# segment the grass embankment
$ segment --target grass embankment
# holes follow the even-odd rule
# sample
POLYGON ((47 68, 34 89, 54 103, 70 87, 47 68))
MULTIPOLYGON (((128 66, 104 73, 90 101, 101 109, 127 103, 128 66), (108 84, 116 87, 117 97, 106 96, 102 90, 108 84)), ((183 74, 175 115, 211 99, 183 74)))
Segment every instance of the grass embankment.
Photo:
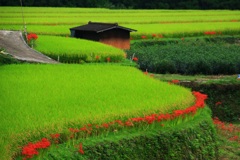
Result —
POLYGON ((198 111, 195 115, 181 121, 181 118, 169 121, 158 123, 156 123, 139 127, 132 127, 121 130, 116 130, 113 132, 99 136, 88 137, 87 139, 78 139, 70 141, 66 143, 54 145, 48 150, 41 152, 42 153, 38 158, 52 159, 66 159, 64 158, 73 159, 142 159, 184 159, 212 159, 216 158, 218 154, 216 142, 216 137, 214 127, 211 121, 210 111, 209 108, 205 108, 198 111), (81 145, 81 153, 79 153, 79 145, 81 145))
POLYGON ((150 78, 135 68, 111 65, 13 65, 7 66, 1 66, 0 74, 2 75, 0 82, 1 93, 0 96, 1 138, 0 136, 1 152, 4 157, 9 157, 19 151, 19 147, 31 141, 37 140, 51 133, 59 132, 63 132, 70 127, 76 126, 76 127, 91 123, 99 124, 108 121, 130 117, 140 116, 157 112, 165 113, 178 109, 183 109, 193 104, 194 98, 188 90, 179 86, 171 86, 165 83, 150 78))
POLYGON ((48 56, 52 58, 61 62, 77 63, 92 62, 119 62, 123 61, 125 57, 125 53, 124 51, 117 48, 100 43, 86 40, 66 37, 48 36, 40 35, 38 39, 36 41, 36 45, 35 49, 48 56))
MULTIPOLYGON (((240 11, 218 10, 209 10, 207 11, 195 10, 126 10, 95 9, 71 8, 24 7, 23 9, 26 23, 29 32, 33 32, 38 34, 57 35, 69 35, 70 33, 69 28, 80 25, 85 24, 89 21, 105 22, 110 23, 115 23, 138 30, 138 32, 132 34, 133 39, 141 39, 142 34, 152 39, 152 34, 160 34, 166 37, 183 37, 203 35, 205 31, 217 31, 223 34, 239 34, 240 30, 239 24, 240 18, 239 19, 240 11)), ((22 22, 21 7, 1 7, 1 16, 0 29, 5 29, 22 30, 22 22)))

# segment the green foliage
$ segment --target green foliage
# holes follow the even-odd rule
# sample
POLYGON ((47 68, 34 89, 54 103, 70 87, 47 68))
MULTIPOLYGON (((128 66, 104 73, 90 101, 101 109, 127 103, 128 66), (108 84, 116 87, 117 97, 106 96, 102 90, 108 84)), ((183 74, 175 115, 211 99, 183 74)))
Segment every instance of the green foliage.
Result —
POLYGON ((127 51, 130 56, 134 53, 138 57, 139 61, 140 68, 145 71, 146 69, 150 72, 159 73, 169 73, 192 74, 236 74, 240 72, 239 64, 240 58, 239 45, 233 43, 232 45, 220 42, 216 43, 212 42, 207 42, 203 39, 195 39, 197 40, 185 41, 176 41, 172 43, 166 43, 166 45, 160 44, 148 46, 145 45, 140 42, 137 42, 132 45, 131 50, 127 51))
POLYGON ((0 66, 3 65, 7 64, 11 64, 15 63, 13 64, 20 63, 19 61, 13 58, 9 55, 5 55, 1 53, 0 54, 0 66))

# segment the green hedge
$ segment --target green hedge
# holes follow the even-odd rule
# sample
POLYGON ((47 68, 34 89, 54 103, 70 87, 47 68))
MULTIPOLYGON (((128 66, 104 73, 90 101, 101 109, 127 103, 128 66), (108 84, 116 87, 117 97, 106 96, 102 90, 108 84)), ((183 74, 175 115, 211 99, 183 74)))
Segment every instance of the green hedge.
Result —
POLYGON ((128 56, 132 56, 134 53, 138 60, 141 69, 145 71, 146 69, 150 72, 157 73, 169 73, 192 74, 209 74, 207 75, 216 74, 235 74, 240 73, 240 54, 239 45, 235 44, 225 43, 227 42, 221 42, 217 39, 214 41, 210 39, 194 39, 196 40, 182 41, 156 42, 158 43, 154 45, 147 45, 153 42, 142 42, 134 43, 131 48, 128 52, 128 56))
POLYGON ((44 153, 42 159, 100 159, 104 160, 109 159, 142 159, 177 160, 196 159, 203 160, 208 159, 208 160, 217 158, 218 154, 215 129, 212 122, 209 108, 205 108, 190 121, 183 122, 178 125, 172 125, 161 127, 159 124, 153 127, 149 126, 143 130, 125 130, 117 132, 112 132, 107 135, 98 137, 90 137, 86 139, 82 139, 59 145, 58 147, 52 147, 51 149, 44 153), (81 142, 83 145, 84 154, 78 153, 78 147, 81 142))

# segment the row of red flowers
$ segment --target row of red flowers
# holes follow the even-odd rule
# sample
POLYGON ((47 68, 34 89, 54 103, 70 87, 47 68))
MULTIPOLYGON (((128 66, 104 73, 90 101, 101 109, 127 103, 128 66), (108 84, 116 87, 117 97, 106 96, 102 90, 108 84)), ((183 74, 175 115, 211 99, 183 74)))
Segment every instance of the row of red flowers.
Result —
MULTIPOLYGON (((141 35, 140 37, 141 39, 145 39, 160 38, 164 38, 163 34, 154 34, 150 35, 141 35)), ((205 35, 222 35, 222 32, 220 31, 206 31, 202 33, 205 35)), ((182 37, 181 39, 183 42, 184 38, 184 37, 182 37)), ((133 40, 134 38, 132 37, 129 39, 133 40)), ((135 38, 137 39, 138 39, 140 38, 135 38)))
MULTIPOLYGON (((81 132, 84 133, 91 135, 93 131, 96 131, 102 128, 103 129, 107 129, 111 127, 114 131, 114 127, 131 127, 136 126, 143 123, 147 124, 151 124, 155 122, 160 122, 168 120, 172 120, 176 118, 180 117, 184 118, 187 115, 192 115, 192 116, 196 113, 199 108, 203 108, 205 104, 204 103, 208 96, 199 92, 192 92, 196 99, 194 105, 182 110, 176 110, 171 113, 161 114, 163 113, 157 114, 153 114, 142 117, 136 117, 130 118, 126 121, 118 120, 101 124, 102 125, 97 125, 89 124, 80 128, 69 128, 70 134, 70 138, 74 138, 76 134, 81 132)), ((22 151, 22 155, 23 155, 25 159, 31 158, 35 155, 39 155, 38 149, 48 148, 51 144, 51 143, 47 138, 43 138, 43 139, 35 143, 30 143, 23 147, 22 151)), ((58 143, 58 139, 62 136, 58 133, 50 135, 52 139, 55 143, 58 143)), ((84 154, 83 146, 82 143, 79 146, 79 150, 77 151, 81 154, 84 154)))
POLYGON ((240 132, 240 128, 230 123, 230 124, 225 123, 221 121, 220 121, 218 117, 214 117, 216 118, 213 118, 213 122, 217 128, 220 133, 221 134, 228 138, 231 141, 235 141, 239 143, 240 143, 240 136, 239 138, 237 134, 239 134, 240 132))

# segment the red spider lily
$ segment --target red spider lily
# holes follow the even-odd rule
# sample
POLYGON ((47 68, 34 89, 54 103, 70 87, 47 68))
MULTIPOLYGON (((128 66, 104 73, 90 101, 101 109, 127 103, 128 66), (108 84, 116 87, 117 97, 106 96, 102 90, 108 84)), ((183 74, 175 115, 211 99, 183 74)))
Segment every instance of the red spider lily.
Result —
POLYGON ((125 124, 127 126, 133 126, 133 123, 130 121, 126 121, 125 124))
POLYGON ((137 57, 133 57, 133 59, 132 60, 136 62, 138 61, 138 58, 137 57))
POLYGON ((162 34, 158 34, 159 39, 160 38, 163 38, 163 35, 162 34))
POLYGON ((215 35, 217 33, 214 31, 207 31, 203 33, 206 35, 215 35))
POLYGON ((175 84, 179 83, 181 81, 177 80, 172 80, 171 82, 175 84))
POLYGON ((35 40, 39 37, 37 35, 33 33, 29 33, 27 36, 27 40, 29 41, 31 40, 35 40))
POLYGON ((157 34, 152 34, 153 39, 155 37, 157 37, 157 34))
POLYGON ((47 148, 51 145, 50 141, 46 138, 42 138, 42 140, 35 143, 30 143, 23 147, 22 151, 22 155, 25 156, 25 159, 31 158, 35 155, 37 155, 40 153, 36 150, 38 149, 42 149, 47 148))
POLYGON ((144 121, 144 118, 140 117, 136 117, 138 118, 131 118, 131 121, 135 122, 139 122, 144 121))
POLYGON ((95 57, 97 61, 98 59, 99 61, 100 57, 98 55, 95 57))
POLYGON ((81 154, 84 154, 84 150, 83 149, 82 143, 80 143, 78 152, 81 154))
POLYGON ((107 62, 110 62, 111 58, 110 60, 110 57, 107 57, 106 61, 107 59, 107 62))
POLYGON ((58 133, 54 134, 49 135, 53 138, 51 139, 56 139, 60 137, 60 134, 58 133))
POLYGON ((221 105, 223 103, 219 101, 215 103, 215 106, 221 105))
POLYGON ((154 77, 154 74, 150 74, 150 77, 154 77))
POLYGON ((79 129, 81 130, 79 131, 87 131, 87 127, 83 127, 79 129))
POLYGON ((148 75, 148 72, 146 68, 146 71, 143 73, 146 75, 148 75))
POLYGON ((145 122, 146 120, 148 124, 152 124, 156 119, 155 116, 146 116, 145 118, 145 122))
POLYGON ((121 126, 125 125, 124 124, 121 120, 115 120, 115 122, 119 124, 121 126))
POLYGON ((234 136, 228 139, 231 141, 238 141, 239 137, 237 135, 235 136, 234 136))
POLYGON ((105 128, 108 128, 109 126, 109 124, 105 123, 101 125, 105 128))
POLYGON ((147 39, 147 36, 143 35, 140 37, 143 39, 147 39))
POLYGON ((69 127, 69 131, 73 133, 76 133, 80 131, 78 129, 70 128, 69 127))
POLYGON ((231 22, 238 22, 238 20, 231 20, 231 22))
POLYGON ((184 37, 182 37, 181 40, 184 41, 184 37))
POLYGON ((184 110, 176 110, 173 112, 174 116, 174 117, 178 117, 185 114, 184 110))

